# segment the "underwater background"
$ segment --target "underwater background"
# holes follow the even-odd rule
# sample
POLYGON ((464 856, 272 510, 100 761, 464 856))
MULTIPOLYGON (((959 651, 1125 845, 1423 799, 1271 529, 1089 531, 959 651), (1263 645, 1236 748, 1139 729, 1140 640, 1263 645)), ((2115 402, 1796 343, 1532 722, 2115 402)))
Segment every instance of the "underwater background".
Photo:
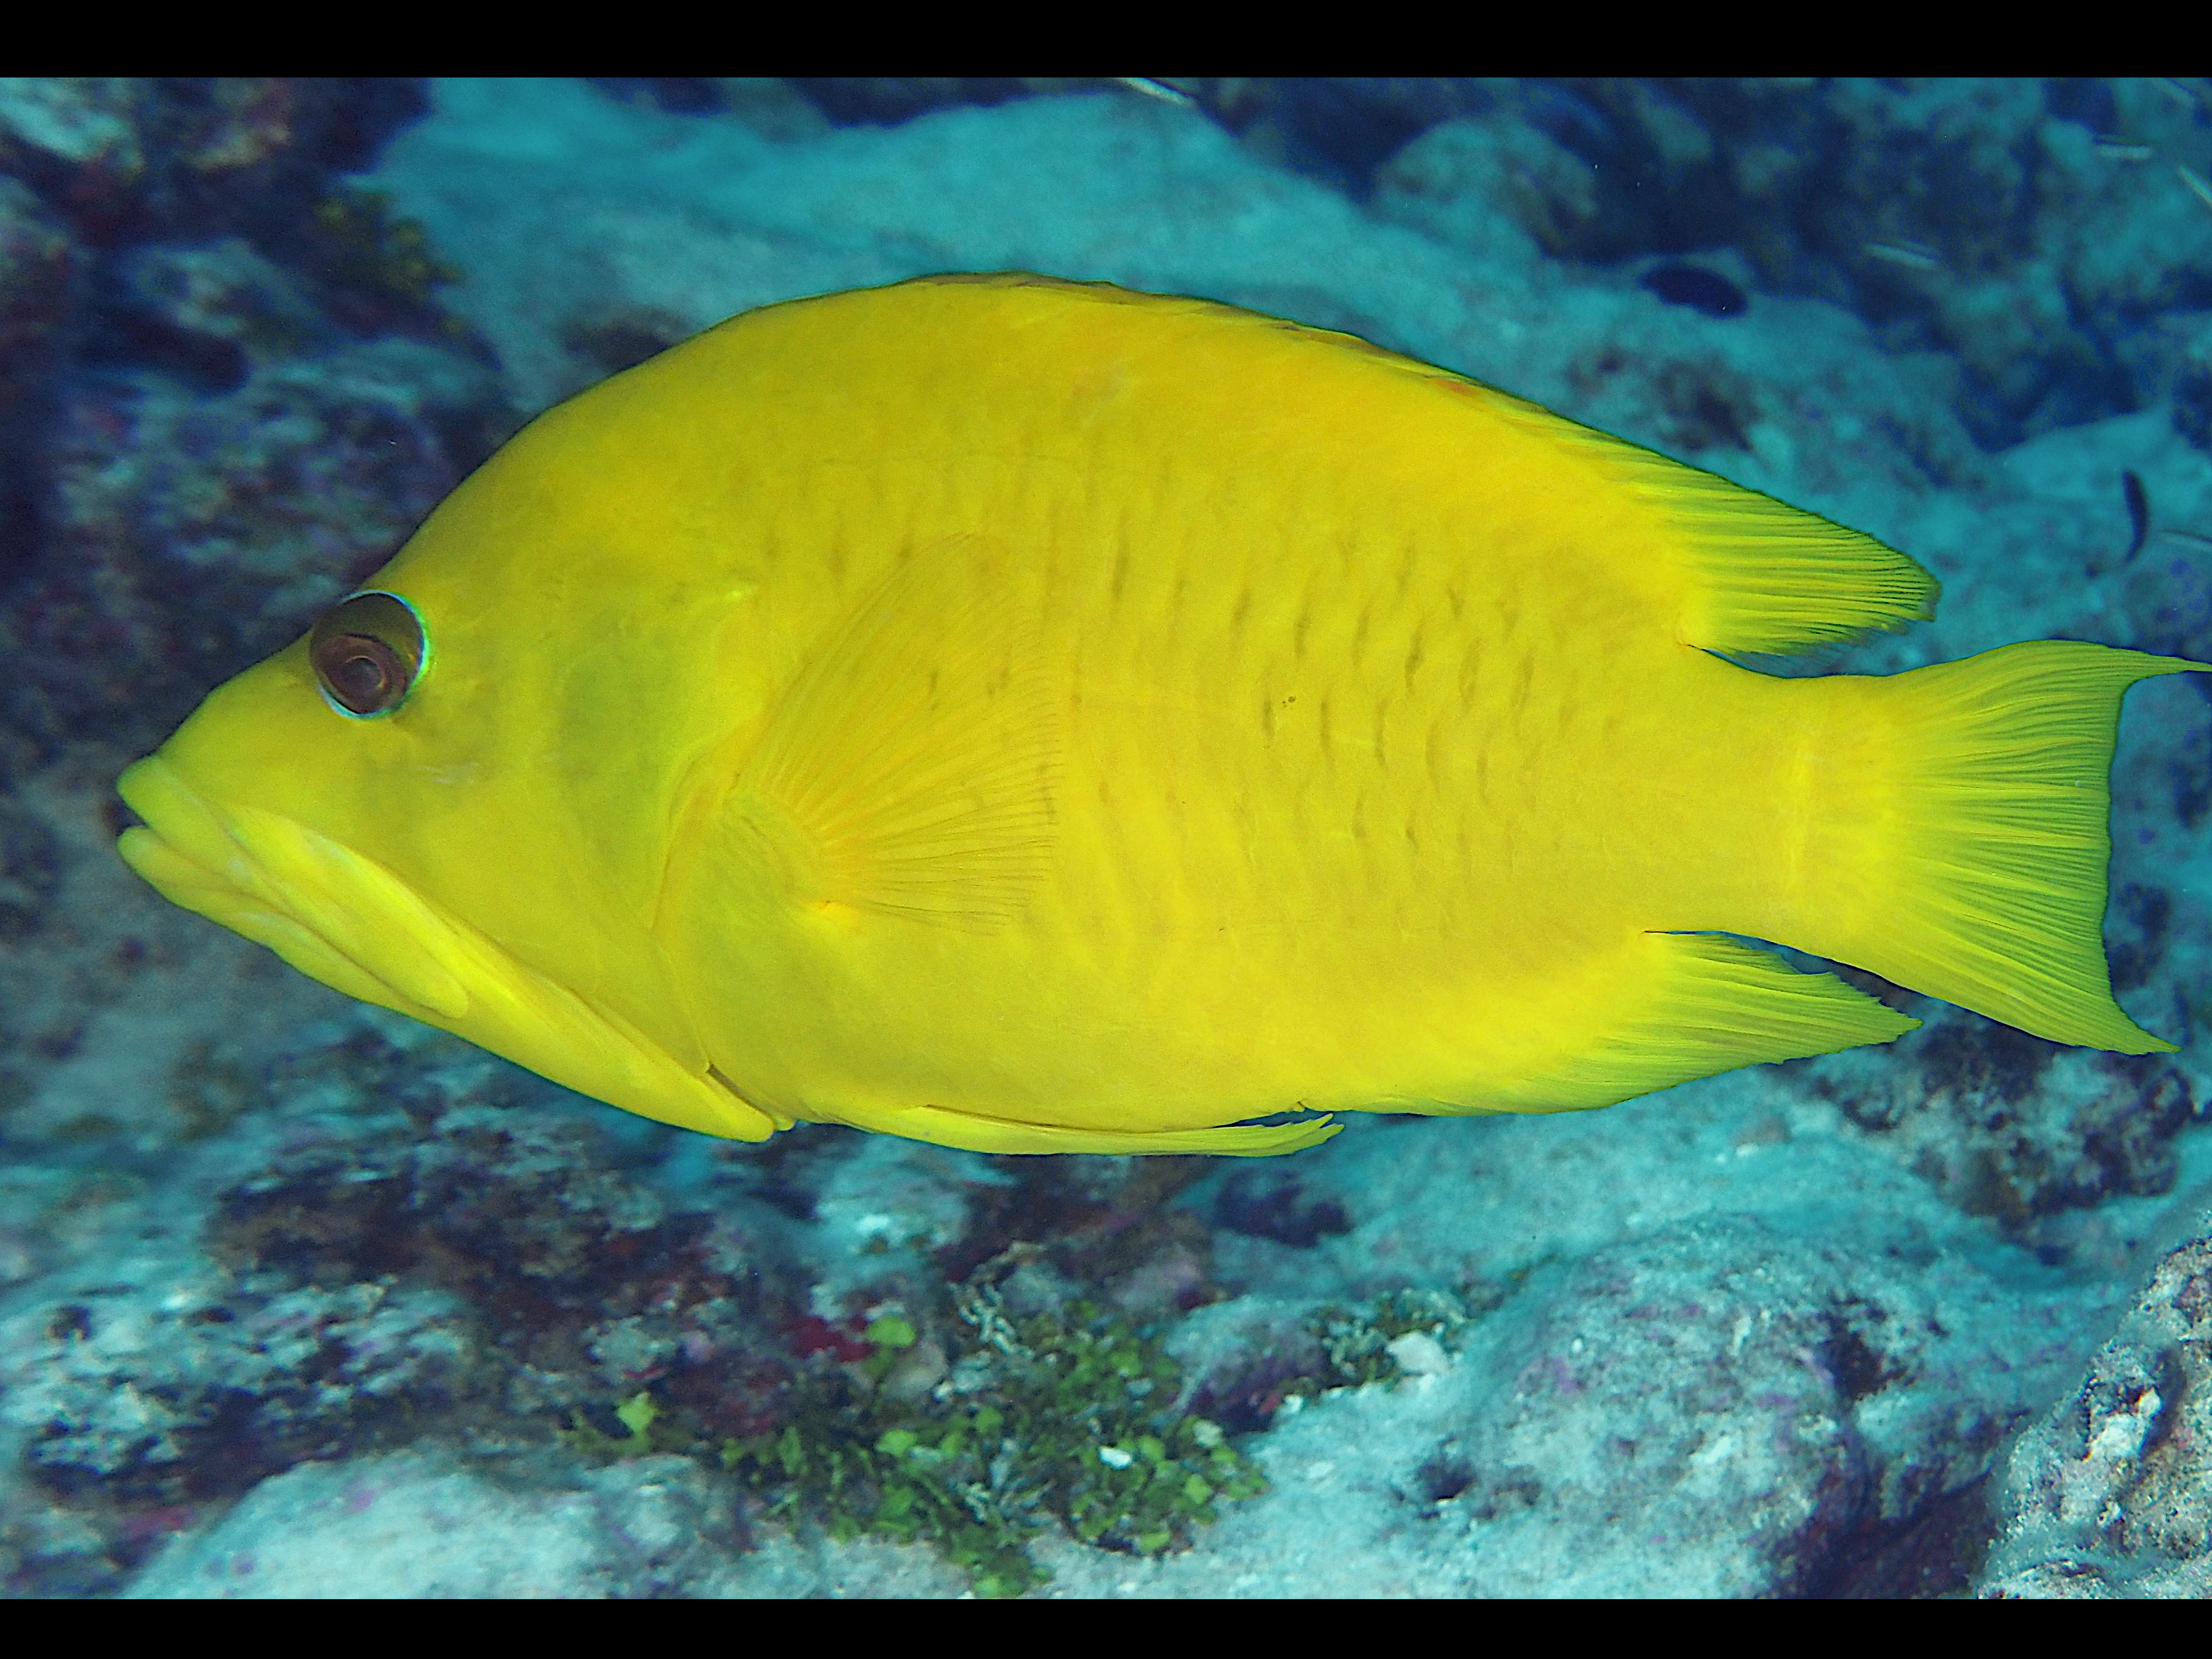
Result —
POLYGON ((2212 715, 2200 675, 2143 684, 2128 698, 2116 764, 2108 945, 2120 1001, 2180 1053, 2135 1059, 2064 1048, 1857 976, 1926 1024, 1891 1046, 1725 1075, 1587 1115, 1369 1119, 1288 1160, 988 1157, 827 1127, 729 1144, 641 1121, 319 985, 147 890, 115 858, 113 779, 222 679, 293 639, 532 415, 729 313, 768 302, 936 271, 1021 269, 1214 298, 1365 337, 1881 537, 1942 580, 1941 619, 1795 668, 1880 673, 2040 636, 2212 657, 2212 87, 2204 80, 695 80, 0 82, 0 1571, 11 1595, 2212 1595, 2212 715))

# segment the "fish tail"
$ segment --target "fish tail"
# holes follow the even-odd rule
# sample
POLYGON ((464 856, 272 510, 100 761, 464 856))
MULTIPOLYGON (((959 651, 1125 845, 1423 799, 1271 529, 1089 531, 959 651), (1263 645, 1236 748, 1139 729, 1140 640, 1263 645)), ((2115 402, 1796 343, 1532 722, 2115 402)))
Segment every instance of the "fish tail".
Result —
POLYGON ((1820 942, 1806 947, 2054 1041, 2132 1054, 2172 1051, 2174 1046, 2140 1029, 2114 1002, 2101 934, 2109 860, 2109 776, 2123 693, 2136 681, 2209 665, 2079 642, 2037 641, 1881 679, 1813 682, 1836 689, 1820 757, 1828 799, 1810 800, 1800 891, 1820 942))

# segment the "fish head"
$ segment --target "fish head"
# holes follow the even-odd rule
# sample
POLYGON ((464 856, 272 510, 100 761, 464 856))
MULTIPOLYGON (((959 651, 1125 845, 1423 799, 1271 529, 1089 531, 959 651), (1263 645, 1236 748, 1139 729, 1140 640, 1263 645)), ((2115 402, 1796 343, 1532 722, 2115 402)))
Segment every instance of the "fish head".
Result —
POLYGON ((726 730, 729 698, 720 672, 746 585, 679 578, 667 560, 640 559, 593 494, 545 489, 545 458, 526 433, 442 504, 394 560, 292 645, 217 688, 157 751, 127 769, 117 787, 140 821, 120 837, 120 855, 163 896, 270 948, 294 967, 343 993, 448 1030, 571 1087, 659 1120, 751 1140, 781 1127, 720 1081, 689 1022, 653 925, 671 831, 687 769, 726 730))

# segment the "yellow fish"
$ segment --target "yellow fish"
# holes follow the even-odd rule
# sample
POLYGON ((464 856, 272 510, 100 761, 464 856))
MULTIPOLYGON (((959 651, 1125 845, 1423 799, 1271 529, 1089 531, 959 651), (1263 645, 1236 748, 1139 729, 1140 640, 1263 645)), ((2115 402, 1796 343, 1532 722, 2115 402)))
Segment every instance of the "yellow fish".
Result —
POLYGON ((289 648, 224 685, 118 787, 140 817, 119 850, 153 885, 343 992, 449 1030, 574 1089, 666 1122, 752 1141, 805 1119, 996 1152, 1282 1152, 1325 1139, 1341 1109, 1446 1114, 1593 1108, 1723 1069, 1890 1040, 1916 1024, 1830 975, 1799 973, 1745 939, 1795 945, 2059 1041, 2136 1053, 2166 1049, 2115 1005, 2102 950, 2110 767, 2121 694, 2136 679, 2206 665, 2080 643, 2028 643, 1887 678, 1771 678, 1717 653, 1784 653, 1932 614, 1935 580, 1878 542, 1458 376, 1342 337, 1198 301, 1012 275, 933 278, 741 314, 545 414, 451 495, 382 572, 289 648))

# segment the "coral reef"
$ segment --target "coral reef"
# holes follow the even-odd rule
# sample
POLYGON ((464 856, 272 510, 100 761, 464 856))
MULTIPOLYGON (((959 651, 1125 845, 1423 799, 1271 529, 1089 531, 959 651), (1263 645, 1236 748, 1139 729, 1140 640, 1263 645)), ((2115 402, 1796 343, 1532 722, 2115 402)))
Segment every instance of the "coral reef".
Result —
POLYGON ((2201 1235, 2159 1258, 2138 1299, 2092 1360, 2078 1388, 2051 1407, 2014 1449, 2005 1471, 2005 1524, 1979 1584, 1984 1595, 2021 1598, 2100 1599, 2123 1595, 2199 1599, 2212 1592, 2212 1236, 2201 1235))

